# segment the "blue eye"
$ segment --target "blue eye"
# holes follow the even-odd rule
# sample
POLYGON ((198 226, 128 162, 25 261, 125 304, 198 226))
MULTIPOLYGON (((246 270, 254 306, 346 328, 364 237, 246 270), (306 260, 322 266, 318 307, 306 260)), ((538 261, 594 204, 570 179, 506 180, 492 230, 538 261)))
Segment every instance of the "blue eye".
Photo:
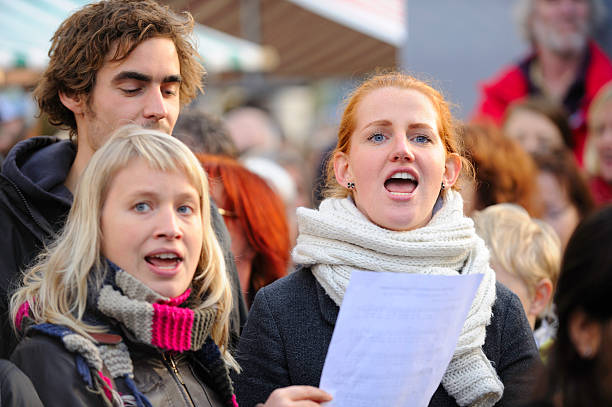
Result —
POLYGON ((193 209, 190 207, 186 205, 181 205, 177 210, 179 214, 182 214, 189 215, 193 213, 193 209))
POLYGON ((423 135, 417 135, 412 139, 417 143, 424 144, 429 142, 430 140, 431 139, 427 136, 423 135))
POLYGON ((151 208, 151 206, 147 203, 141 202, 134 205, 134 210, 137 212, 145 212, 150 210, 151 208))
POLYGON ((380 133, 375 133, 369 137, 369 141, 370 140, 376 143, 380 143, 386 140, 386 136, 380 133))

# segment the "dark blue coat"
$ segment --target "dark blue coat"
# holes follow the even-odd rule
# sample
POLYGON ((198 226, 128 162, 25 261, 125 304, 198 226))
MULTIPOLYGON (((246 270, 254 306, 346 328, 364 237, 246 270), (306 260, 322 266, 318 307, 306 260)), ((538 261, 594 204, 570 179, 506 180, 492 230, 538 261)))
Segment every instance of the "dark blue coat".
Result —
MULTIPOLYGON (((240 407, 251 407, 260 402, 264 402, 275 388, 298 384, 318 386, 328 348, 338 314, 339 308, 318 283, 308 268, 304 268, 260 290, 257 294, 239 344, 237 359, 243 370, 235 379, 236 393, 240 407)), ((493 308, 493 317, 491 323, 486 329, 486 337, 483 349, 505 386, 503 398, 498 405, 514 406, 522 403, 530 394, 533 381, 532 369, 540 360, 532 334, 519 299, 501 284, 497 284, 497 298, 493 308)), ((456 402, 440 384, 431 401, 429 406, 457 406, 456 402)))

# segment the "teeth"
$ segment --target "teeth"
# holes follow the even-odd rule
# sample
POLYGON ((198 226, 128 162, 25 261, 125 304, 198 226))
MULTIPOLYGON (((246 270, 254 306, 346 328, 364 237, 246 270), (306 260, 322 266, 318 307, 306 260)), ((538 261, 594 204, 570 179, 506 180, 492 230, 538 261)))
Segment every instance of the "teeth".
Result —
POLYGON ((403 179, 407 180, 416 181, 416 178, 412 175, 406 172, 400 172, 393 174, 391 177, 391 179, 403 179))
POLYGON ((161 253, 163 254, 159 254, 152 257, 154 257, 162 259, 174 259, 179 257, 174 254, 168 253, 161 253))

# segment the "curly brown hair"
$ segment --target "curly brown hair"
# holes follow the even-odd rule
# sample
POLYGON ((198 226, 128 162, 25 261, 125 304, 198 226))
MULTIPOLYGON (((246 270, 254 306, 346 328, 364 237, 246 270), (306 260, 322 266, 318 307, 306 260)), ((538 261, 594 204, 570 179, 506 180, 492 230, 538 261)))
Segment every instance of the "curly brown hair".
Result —
POLYGON ((543 211, 537 195, 538 191, 536 181, 537 167, 530 155, 514 140, 507 137, 496 127, 491 123, 471 123, 462 125, 459 130, 463 137, 467 154, 474 168, 476 177, 476 202, 474 206, 474 210, 481 210, 491 205, 502 203, 514 203, 523 207, 533 217, 539 217, 543 211))
POLYGON ((152 0, 106 0, 87 5, 64 20, 51 39, 52 44, 49 51, 50 63, 33 93, 41 112, 48 114, 50 124, 70 129, 71 138, 76 135, 76 121, 73 112, 62 104, 59 97, 60 91, 70 96, 75 95, 85 95, 88 103, 95 84, 97 73, 107 61, 107 57, 114 62, 123 60, 139 45, 146 40, 159 37, 171 39, 175 45, 180 65, 181 82, 179 96, 181 105, 188 103, 202 90, 202 79, 205 72, 191 38, 194 22, 193 17, 187 12, 178 14, 152 0), (108 54, 114 50, 113 56, 108 54))

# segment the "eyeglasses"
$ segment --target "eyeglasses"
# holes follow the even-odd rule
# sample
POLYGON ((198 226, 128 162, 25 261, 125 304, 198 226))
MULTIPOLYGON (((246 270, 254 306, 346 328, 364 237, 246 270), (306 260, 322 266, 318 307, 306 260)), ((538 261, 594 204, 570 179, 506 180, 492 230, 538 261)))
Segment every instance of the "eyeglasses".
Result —
POLYGON ((234 212, 221 208, 217 208, 218 212, 221 216, 228 217, 237 217, 237 214, 234 212))

